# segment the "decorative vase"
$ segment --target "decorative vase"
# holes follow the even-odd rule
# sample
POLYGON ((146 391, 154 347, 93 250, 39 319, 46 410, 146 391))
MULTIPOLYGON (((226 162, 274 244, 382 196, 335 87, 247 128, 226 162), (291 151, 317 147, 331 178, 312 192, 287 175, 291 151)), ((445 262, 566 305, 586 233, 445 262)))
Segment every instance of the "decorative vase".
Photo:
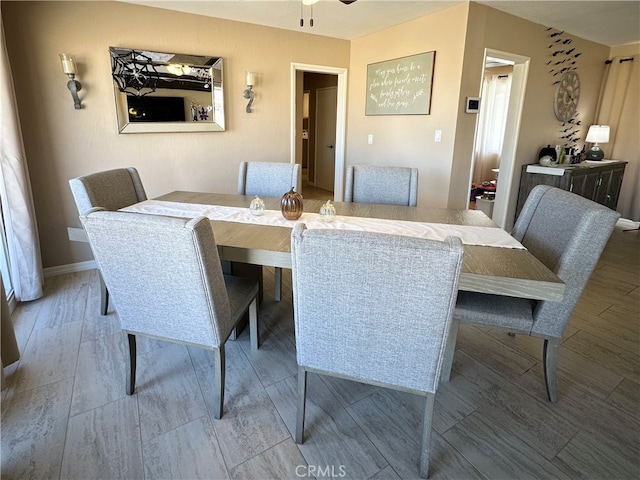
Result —
POLYGON ((325 222, 332 222, 335 220, 336 214, 335 206, 331 202, 331 200, 327 200, 327 202, 323 204, 320 210, 321 219, 325 222))
POLYGON ((296 220, 302 215, 303 209, 303 200, 302 195, 296 192, 293 187, 290 191, 284 194, 281 201, 281 211, 283 216, 288 220, 296 220))
POLYGON ((265 206, 264 201, 257 196, 255 196, 255 198, 251 201, 250 206, 250 213, 255 216, 259 216, 263 215, 265 210, 265 206))

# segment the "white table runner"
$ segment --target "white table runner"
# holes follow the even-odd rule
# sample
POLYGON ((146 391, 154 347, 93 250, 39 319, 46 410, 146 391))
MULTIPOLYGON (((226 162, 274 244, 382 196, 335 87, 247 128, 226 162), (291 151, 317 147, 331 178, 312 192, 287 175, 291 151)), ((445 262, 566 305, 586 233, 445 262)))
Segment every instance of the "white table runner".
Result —
POLYGON ((297 222, 304 222, 308 228, 355 230, 401 235, 438 240, 442 240, 449 235, 459 236, 464 244, 496 247, 525 249, 522 245, 501 228, 444 224, 345 216, 336 216, 334 222, 324 222, 320 214, 304 212, 297 221, 291 221, 284 218, 280 211, 266 210, 262 216, 255 216, 250 213, 249 208, 244 208, 151 200, 147 200, 122 209, 122 211, 187 218, 204 216, 212 220, 263 225, 279 226, 292 228, 297 222))

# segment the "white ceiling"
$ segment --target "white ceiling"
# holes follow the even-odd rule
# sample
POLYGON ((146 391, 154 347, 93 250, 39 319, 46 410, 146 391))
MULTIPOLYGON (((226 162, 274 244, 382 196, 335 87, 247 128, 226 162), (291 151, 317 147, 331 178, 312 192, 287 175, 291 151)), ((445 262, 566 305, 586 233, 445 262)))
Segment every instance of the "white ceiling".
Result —
MULTIPOLYGON (((125 2, 208 16, 215 17, 345 39, 354 39, 449 7, 462 2, 457 0, 360 0, 350 5, 346 5, 337 0, 322 0, 313 7, 314 27, 309 26, 311 7, 301 7, 301 0, 120 0, 125 2), (301 9, 305 25, 300 27, 301 9)), ((478 2, 539 24, 565 31, 575 36, 609 46, 621 45, 640 42, 640 0, 600 1, 566 0, 562 1, 548 0, 537 1, 519 0, 507 1, 487 0, 478 2)))

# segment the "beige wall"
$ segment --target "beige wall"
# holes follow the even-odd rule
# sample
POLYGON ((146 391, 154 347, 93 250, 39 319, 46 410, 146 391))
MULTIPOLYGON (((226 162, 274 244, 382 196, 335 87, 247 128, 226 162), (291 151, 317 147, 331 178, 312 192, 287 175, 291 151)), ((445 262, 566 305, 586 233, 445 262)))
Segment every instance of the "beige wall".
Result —
POLYGON ((235 193, 239 161, 290 161, 290 63, 295 62, 347 68, 349 61, 349 42, 301 33, 114 2, 10 2, 2 1, 2 16, 18 100, 25 146, 33 188, 44 267, 58 266, 92 259, 87 245, 68 241, 66 227, 79 225, 76 209, 67 183, 69 178, 100 170, 125 166, 137 166, 150 198, 176 189, 235 193), (109 45, 181 53, 223 56, 227 131, 211 133, 148 134, 119 135, 116 130, 115 109, 110 72, 109 45), (62 52, 76 54, 83 108, 75 111, 58 56, 62 52), (257 72, 253 113, 245 113, 246 100, 242 96, 246 69, 257 72))
POLYGON ((446 207, 451 173, 457 107, 462 73, 467 11, 465 3, 352 41, 349 77, 346 163, 350 165, 367 164, 415 167, 419 169, 418 206, 446 207), (429 51, 436 51, 430 115, 365 116, 367 64, 429 51), (442 130, 442 143, 434 142, 435 129, 442 130), (373 134, 373 145, 368 145, 367 139, 368 134, 373 134))
POLYGON ((636 44, 631 44, 612 47, 609 57, 612 58, 619 56, 629 56, 636 55, 640 54, 640 43, 634 43, 636 44))
MULTIPOLYGON (((468 193, 468 180, 465 176, 471 164, 475 119, 464 113, 464 97, 476 95, 480 90, 484 49, 488 48, 531 58, 522 115, 519 141, 517 145, 512 196, 517 194, 521 165, 536 162, 539 149, 544 146, 565 143, 560 139, 561 123, 554 117, 553 100, 556 88, 554 81, 558 78, 551 75, 547 63, 550 58, 550 40, 547 26, 534 23, 479 4, 471 3, 469 7, 469 26, 465 48, 465 65, 458 109, 458 128, 456 135, 451 187, 449 191, 449 207, 461 207, 465 204, 468 193)), ((572 40, 571 47, 582 54, 576 64, 580 78, 581 90, 577 119, 582 122, 580 136, 583 140, 589 126, 593 121, 605 64, 611 48, 568 35, 564 35, 572 40)), ((513 198, 511 212, 515 214, 515 202, 513 198)), ((583 147, 584 142, 579 142, 578 146, 583 147)))
MULTIPOLYGON (((464 114, 464 98, 479 95, 485 47, 531 57, 517 160, 518 165, 535 161, 540 147, 558 142, 560 123, 554 117, 552 101, 555 89, 547 68, 549 38, 546 28, 481 5, 465 3, 350 42, 307 34, 114 2, 2 2, 1 6, 10 60, 12 65, 40 232, 44 267, 58 266, 91 259, 88 246, 68 241, 66 227, 80 225, 67 182, 69 178, 100 170, 131 165, 138 168, 150 198, 176 189, 235 192, 237 167, 241 160, 290 161, 290 62, 349 68, 346 164, 402 165, 420 168, 419 205, 435 207, 465 207, 468 191, 476 115, 464 114), (109 46, 224 56, 227 132, 117 135, 108 51, 109 46), (366 64, 429 51, 436 51, 431 114, 422 116, 365 116, 366 64), (75 111, 58 58, 61 51, 77 55, 83 110, 75 111), (245 114, 244 70, 257 71, 255 113, 245 114), (442 129, 442 142, 434 143, 434 131, 442 129), (373 145, 367 145, 367 134, 375 136, 373 145)), ((573 37, 573 46, 582 53, 578 66, 582 87, 579 109, 584 134, 592 121, 609 48, 573 37)))
MULTIPOLYGON (((484 49, 488 48, 531 58, 517 154, 514 183, 517 193, 520 165, 537 161, 537 153, 543 145, 560 143, 560 122, 555 118, 553 109, 554 79, 548 72, 549 48, 547 26, 536 24, 475 3, 467 3, 352 41, 349 92, 349 108, 347 164, 359 164, 412 166, 420 169, 419 196, 418 203, 423 206, 464 208, 468 200, 470 172, 477 115, 464 113, 465 96, 479 96, 483 72, 484 49), (366 64, 432 50, 436 51, 431 114, 424 116, 364 116, 366 64), (434 143, 435 129, 442 130, 442 143, 434 143), (367 134, 374 134, 374 145, 367 145, 367 134)), ((609 47, 570 36, 577 53, 581 52, 578 63, 581 85, 581 98, 578 110, 584 139, 588 125, 592 122, 609 47)))

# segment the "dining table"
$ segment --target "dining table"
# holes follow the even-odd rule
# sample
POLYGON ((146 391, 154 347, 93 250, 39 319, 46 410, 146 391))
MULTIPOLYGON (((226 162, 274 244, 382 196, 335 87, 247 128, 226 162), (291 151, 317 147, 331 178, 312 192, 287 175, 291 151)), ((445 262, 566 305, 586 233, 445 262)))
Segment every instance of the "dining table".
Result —
MULTIPOLYGON (((464 250, 463 267, 459 282, 459 290, 542 300, 561 301, 564 293, 564 282, 520 244, 512 240, 520 248, 465 243, 463 238, 464 250)), ((240 222, 214 216, 211 221, 221 260, 235 263, 286 268, 292 268, 291 251, 291 232, 296 221, 289 221, 276 225, 240 222)), ((411 225, 432 225, 455 228, 466 227, 482 227, 490 233, 499 228, 493 221, 481 211, 462 209, 414 207, 394 205, 342 202, 333 202, 337 218, 392 220, 411 225)), ((145 207, 150 202, 160 205, 188 206, 194 211, 224 207, 248 212, 253 197, 231 194, 182 191, 174 191, 124 209, 130 211, 145 211, 145 207)), ((305 213, 318 214, 325 200, 303 199, 303 209, 305 213)), ((280 212, 281 198, 263 197, 265 211, 280 212)), ((494 231, 511 238, 505 231, 494 231)), ((147 214, 154 211, 146 207, 147 214)), ((304 221, 305 214, 298 221, 304 221)))

